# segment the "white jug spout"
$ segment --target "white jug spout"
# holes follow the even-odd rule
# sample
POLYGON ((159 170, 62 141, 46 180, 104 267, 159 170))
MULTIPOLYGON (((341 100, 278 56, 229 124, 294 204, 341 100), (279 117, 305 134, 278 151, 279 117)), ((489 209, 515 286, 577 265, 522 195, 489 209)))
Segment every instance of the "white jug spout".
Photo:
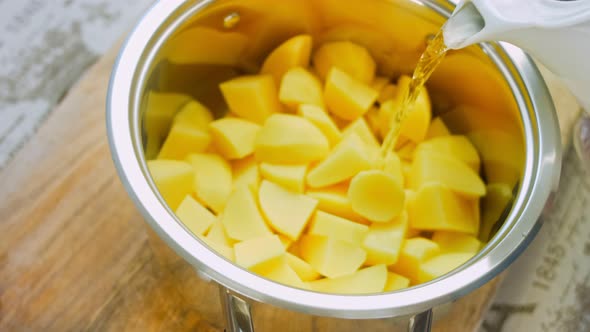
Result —
POLYGON ((454 13, 442 29, 446 45, 452 49, 462 48, 476 43, 488 41, 506 41, 524 49, 532 55, 567 83, 586 110, 590 112, 590 1, 586 0, 473 0, 469 1, 463 0, 457 5, 454 13))

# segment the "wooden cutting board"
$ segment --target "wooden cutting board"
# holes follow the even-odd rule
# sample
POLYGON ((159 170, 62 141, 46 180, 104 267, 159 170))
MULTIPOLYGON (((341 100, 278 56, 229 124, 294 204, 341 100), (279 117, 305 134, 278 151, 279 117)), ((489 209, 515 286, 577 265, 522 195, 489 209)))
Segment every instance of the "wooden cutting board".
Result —
MULTIPOLYGON (((117 47, 91 67, 69 92, 36 133, 0 174, 0 301, 0 331, 223 331, 223 323, 215 285, 200 280, 189 266, 180 260, 170 268, 163 268, 151 249, 145 225, 117 177, 109 152, 105 129, 105 99, 109 75, 117 52, 117 47)), ((350 321, 336 321, 291 313, 280 313, 267 306, 254 307, 258 331, 326 331, 329 325, 340 331, 357 331, 360 325, 350 321)), ((453 304, 448 314, 435 323, 434 331, 475 331, 498 285, 497 279, 453 304)), ((550 81, 566 137, 579 109, 574 100, 560 84, 550 81)), ((382 323, 369 330, 391 331, 390 326, 382 323)))

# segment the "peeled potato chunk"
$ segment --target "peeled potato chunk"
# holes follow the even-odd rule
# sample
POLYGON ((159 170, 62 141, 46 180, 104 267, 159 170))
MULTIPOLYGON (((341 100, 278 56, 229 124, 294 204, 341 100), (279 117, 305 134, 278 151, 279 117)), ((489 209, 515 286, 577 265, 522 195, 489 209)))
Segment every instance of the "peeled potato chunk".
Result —
POLYGON ((278 98, 276 86, 272 76, 268 75, 252 75, 250 76, 242 76, 220 84, 220 88, 229 107, 232 112, 245 119, 261 124, 272 114, 281 111, 281 106, 278 98))
POLYGON ((396 264, 392 266, 392 271, 410 279, 413 284, 416 284, 419 280, 420 265, 425 261, 439 254, 440 249, 436 243, 425 238, 419 237, 405 240, 398 260, 396 264))
POLYGON ((353 211, 347 193, 348 189, 348 185, 338 185, 334 186, 315 189, 309 189, 305 194, 316 199, 319 201, 318 209, 329 213, 334 214, 353 221, 361 223, 368 223, 362 217, 353 211))
POLYGON ((241 241, 271 234, 270 230, 266 224, 263 217, 260 212, 254 194, 250 188, 242 186, 234 189, 227 202, 221 220, 229 237, 235 240, 241 241))
POLYGON ((376 64, 366 48, 348 41, 337 41, 323 44, 315 53, 313 57, 314 66, 322 79, 325 80, 332 68, 336 67, 362 83, 367 84, 371 83, 375 76, 376 68, 376 64))
POLYGON ((300 249, 302 258, 307 262, 318 272, 324 276, 334 278, 355 272, 364 262, 366 258, 366 253, 357 245, 352 244, 348 242, 324 236, 314 235, 303 235, 300 242, 300 249))
POLYGON ((173 118, 173 123, 183 123, 205 131, 209 130, 208 129, 208 124, 213 121, 213 117, 209 109, 197 101, 191 100, 183 106, 173 118))
POLYGON ((446 254, 442 254, 425 261, 420 265, 418 275, 418 282, 427 282, 443 275, 455 269, 469 260, 475 253, 448 253, 446 254))
POLYGON ((396 263, 405 237, 407 233, 408 227, 407 214, 403 213, 400 217, 395 220, 388 223, 374 223, 370 226, 367 234, 363 240, 362 247, 367 253, 367 259, 365 263, 370 265, 379 264, 383 264, 390 265, 396 263))
POLYGON ((480 197, 485 195, 486 189, 484 182, 475 171, 465 164, 453 158, 428 150, 418 150, 416 154, 408 180, 409 188, 417 190, 428 184, 439 183, 444 185, 456 192, 469 197, 480 197))
POLYGON ((152 160, 147 162, 147 165, 153 180, 159 192, 168 205, 172 210, 176 210, 179 205, 185 197, 193 191, 193 187, 194 171, 191 165, 183 161, 167 160, 152 160))
POLYGON ((215 216, 208 210, 189 195, 187 195, 175 211, 176 215, 189 230, 196 235, 202 235, 210 228, 215 221, 215 216))
POLYGON ((302 193, 305 188, 305 179, 307 172, 308 165, 279 165, 264 163, 259 164, 259 170, 263 178, 280 185, 285 188, 298 193, 302 193))
POLYGON ((335 215, 320 211, 317 211, 312 219, 308 233, 310 234, 321 235, 353 243, 353 244, 360 245, 367 234, 369 229, 367 226, 345 219, 335 215))
POLYGON ((365 146, 359 136, 354 133, 343 139, 339 144, 335 146, 331 153, 314 168, 309 171, 307 177, 307 183, 310 187, 315 188, 325 187, 345 181, 361 171, 369 169, 373 166, 373 158, 369 155, 365 146))
POLYGON ((391 221, 400 214, 404 206, 405 193, 402 186, 392 175, 380 170, 369 170, 360 172, 354 176, 350 183, 348 194, 352 208, 355 212, 371 221, 384 223, 391 221))
POLYGON ((426 150, 432 153, 439 153, 456 159, 464 163, 476 172, 479 172, 480 164, 480 158, 476 149, 470 141, 465 136, 459 135, 449 135, 447 136, 437 137, 421 143, 417 147, 417 151, 422 151, 426 150))
POLYGON ((346 127, 344 129, 342 134, 344 138, 352 134, 357 134, 365 144, 367 148, 371 149, 376 148, 376 149, 380 148, 380 144, 364 118, 359 118, 351 123, 346 127))
POLYGON ((440 117, 435 117, 431 122, 427 132, 425 140, 428 140, 437 137, 442 137, 446 136, 451 135, 451 132, 440 117))
POLYGON ((255 153, 258 161, 276 164, 305 164, 322 159, 329 153, 329 143, 327 139, 320 130, 309 121, 303 118, 294 115, 284 114, 274 114, 267 120, 257 136, 255 144, 255 153))
POLYGON ((263 276, 277 282, 294 287, 304 289, 310 289, 302 280, 296 272, 288 263, 285 256, 277 261, 272 263, 267 267, 265 267, 263 272, 259 273, 263 276))
POLYGON ((211 240, 203 236, 199 236, 200 239, 214 251, 229 260, 233 262, 235 262, 235 257, 234 248, 230 246, 214 241, 211 240))
POLYGON ((237 188, 243 186, 250 188, 257 192, 260 180, 259 168, 253 155, 242 159, 232 161, 233 188, 237 188))
POLYGON ((509 206, 513 198, 512 188, 508 185, 503 183, 489 183, 486 188, 486 195, 482 200, 482 208, 483 212, 481 218, 481 228, 479 238, 482 241, 488 241, 491 235, 495 224, 499 221, 507 207, 509 206))
POLYGON ((151 140, 163 140, 168 132, 174 117, 176 113, 182 106, 191 101, 191 97, 183 94, 173 93, 163 93, 151 91, 148 94, 144 119, 144 127, 149 144, 151 140))
POLYGON ((341 132, 334 122, 326 112, 323 108, 314 105, 302 104, 298 110, 298 114, 308 120, 319 128, 326 137, 330 143, 330 147, 336 145, 340 140, 342 136, 341 132))
POLYGON ((297 240, 310 219, 318 203, 315 199, 286 189, 276 184, 266 180, 263 180, 260 186, 259 193, 259 199, 261 210, 273 229, 293 240, 297 240))
POLYGON ((410 226, 415 229, 428 230, 454 231, 474 235, 478 234, 479 226, 479 214, 475 212, 475 205, 478 204, 478 199, 470 199, 457 194, 441 184, 429 184, 421 188, 416 194, 415 198, 408 207, 410 226))
POLYGON ((276 262, 283 257, 285 250, 277 235, 267 235, 265 236, 257 237, 237 243, 234 246, 236 263, 241 266, 249 269, 255 272, 263 274, 268 268, 272 268, 272 263, 276 262))
POLYGON ((302 104, 308 104, 323 107, 324 105, 322 89, 322 85, 318 78, 302 67, 295 67, 286 72, 283 77, 280 87, 279 94, 279 99, 283 104, 287 105, 290 109, 295 110, 302 104))
POLYGON ((482 244, 475 236, 461 233, 442 231, 435 231, 432 237, 432 241, 436 242, 439 246, 441 250, 441 253, 451 252, 476 253, 482 248, 482 244))
POLYGON ((188 154, 193 153, 204 152, 211 142, 211 135, 205 130, 193 127, 184 123, 174 123, 158 155, 158 159, 172 159, 181 160, 185 158, 188 154))
MULTIPOLYGON (((431 119, 431 107, 430 100, 426 88, 422 87, 413 107, 406 111, 401 127, 399 135, 401 139, 408 139, 416 143, 420 143, 425 139, 431 119)), ((380 111, 382 127, 381 126, 381 133, 384 138, 390 127, 391 120, 401 109, 403 100, 408 92, 411 78, 407 76, 402 76, 398 81, 396 94, 394 98, 384 102, 381 106, 380 111)))
POLYGON ((210 123, 209 127, 215 149, 226 159, 241 159, 253 153, 255 140, 261 128, 260 126, 252 122, 236 118, 223 118, 210 123))
POLYGON ((312 290, 329 293, 348 294, 365 294, 378 293, 384 290, 387 280, 388 274, 386 266, 382 264, 364 268, 349 275, 333 278, 327 278, 309 282, 308 284, 312 290))
POLYGON ((383 291, 385 292, 389 292, 398 290, 403 289, 408 287, 411 281, 407 278, 398 274, 392 272, 388 272, 387 275, 387 280, 383 291))
POLYGON ((226 232, 222 222, 220 221, 220 217, 214 221, 206 235, 205 238, 210 241, 230 247, 236 242, 229 237, 226 232))
POLYGON ((306 281, 310 281, 315 280, 320 278, 320 274, 316 272, 310 264, 306 262, 302 259, 297 256, 287 252, 285 255, 286 263, 294 270, 301 280, 306 281))
POLYGON ((232 172, 229 163, 218 155, 214 154, 191 154, 186 159, 193 167, 195 171, 194 191, 198 199, 200 200, 217 213, 222 211, 232 190, 232 172))
POLYGON ((356 80, 341 70, 334 66, 327 75, 324 91, 324 97, 326 105, 330 111, 345 120, 353 120, 365 114, 371 107, 377 98, 378 93, 366 84, 356 80))
POLYGON ((284 42, 276 48, 268 55, 263 64, 260 73, 263 74, 269 74, 273 76, 275 83, 279 86, 285 73, 290 69, 296 67, 302 67, 306 68, 309 64, 311 55, 312 41, 312 37, 306 34, 302 34, 291 38, 284 42))

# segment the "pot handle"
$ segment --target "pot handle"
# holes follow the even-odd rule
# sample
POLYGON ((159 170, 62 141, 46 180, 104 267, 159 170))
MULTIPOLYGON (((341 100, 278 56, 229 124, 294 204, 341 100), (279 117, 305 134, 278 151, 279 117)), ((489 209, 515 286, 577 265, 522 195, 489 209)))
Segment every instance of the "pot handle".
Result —
POLYGON ((223 286, 219 286, 220 294, 220 298, 224 315, 226 320, 226 332, 254 332, 254 330, 250 306, 247 302, 234 294, 229 290, 223 286))
POLYGON ((408 332, 430 332, 432 324, 432 309, 428 309, 427 311, 422 312, 415 315, 410 318, 408 328, 408 332))

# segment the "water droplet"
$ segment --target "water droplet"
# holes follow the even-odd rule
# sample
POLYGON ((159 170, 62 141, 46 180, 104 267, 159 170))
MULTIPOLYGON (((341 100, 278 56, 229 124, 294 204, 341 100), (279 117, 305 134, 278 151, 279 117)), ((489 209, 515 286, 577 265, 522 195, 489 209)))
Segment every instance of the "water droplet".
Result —
POLYGON ((240 21, 240 17, 239 13, 235 12, 232 13, 224 17, 223 22, 223 24, 224 28, 229 29, 231 29, 235 27, 240 21))

